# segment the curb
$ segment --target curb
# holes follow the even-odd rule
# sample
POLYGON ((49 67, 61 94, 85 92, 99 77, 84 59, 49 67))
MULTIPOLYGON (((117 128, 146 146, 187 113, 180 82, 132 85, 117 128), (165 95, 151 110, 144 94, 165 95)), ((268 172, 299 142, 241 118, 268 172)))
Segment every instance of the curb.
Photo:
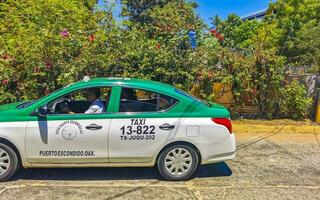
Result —
POLYGON ((280 134, 320 134, 320 126, 276 126, 256 125, 235 125, 237 124, 233 125, 233 129, 235 133, 239 132, 244 133, 272 133, 276 132, 280 134))

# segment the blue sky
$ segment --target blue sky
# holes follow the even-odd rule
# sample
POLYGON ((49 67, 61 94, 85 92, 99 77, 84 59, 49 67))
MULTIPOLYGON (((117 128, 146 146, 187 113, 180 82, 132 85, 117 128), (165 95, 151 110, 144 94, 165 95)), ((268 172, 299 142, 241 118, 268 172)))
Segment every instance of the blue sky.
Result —
POLYGON ((220 17, 225 18, 229 15, 228 14, 234 13, 242 17, 251 13, 267 8, 269 3, 270 3, 270 0, 196 0, 199 6, 197 9, 197 13, 209 24, 210 21, 209 18, 215 15, 219 15, 220 17))
MULTIPOLYGON (((219 15, 222 19, 226 18, 229 14, 234 13, 240 16, 241 17, 252 13, 263 9, 267 8, 271 0, 191 0, 189 1, 194 1, 198 3, 199 7, 197 8, 197 12, 204 20, 207 24, 210 24, 210 18, 216 15, 219 15)), ((120 12, 120 8, 119 4, 120 0, 109 0, 112 1, 117 1, 118 3, 116 14, 120 12)))

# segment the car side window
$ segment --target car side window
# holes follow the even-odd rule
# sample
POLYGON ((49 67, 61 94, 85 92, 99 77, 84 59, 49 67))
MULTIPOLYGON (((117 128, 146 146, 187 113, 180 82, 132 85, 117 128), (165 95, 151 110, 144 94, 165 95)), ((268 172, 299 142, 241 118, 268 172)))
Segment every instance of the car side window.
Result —
POLYGON ((94 87, 92 88, 88 88, 74 91, 60 97, 54 100, 47 104, 48 110, 48 114, 76 114, 80 113, 93 114, 105 113, 108 105, 111 92, 111 87, 94 87))
POLYGON ((175 105, 178 101, 175 98, 165 95, 150 91, 132 88, 129 88, 123 87, 121 93, 121 95, 119 107, 119 112, 154 112, 165 111, 169 109, 175 105))

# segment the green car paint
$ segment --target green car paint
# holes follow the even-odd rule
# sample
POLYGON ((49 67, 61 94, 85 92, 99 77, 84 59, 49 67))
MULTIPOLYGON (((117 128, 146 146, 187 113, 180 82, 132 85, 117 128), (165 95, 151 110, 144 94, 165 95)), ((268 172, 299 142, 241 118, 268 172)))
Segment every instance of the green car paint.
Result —
POLYGON ((93 119, 139 118, 158 118, 191 117, 230 118, 230 113, 226 108, 220 105, 211 102, 205 103, 184 93, 169 85, 163 83, 147 80, 120 78, 95 78, 87 81, 82 81, 71 84, 52 93, 37 100, 30 105, 24 108, 18 109, 18 106, 22 103, 13 103, 0 106, 0 122, 28 121, 47 120, 70 120, 93 119), (35 112, 39 107, 44 106, 53 100, 64 95, 77 90, 94 87, 101 87, 103 86, 108 86, 112 87, 112 90, 107 112, 102 114, 53 114, 47 115, 44 119, 36 115, 35 112), (178 103, 170 109, 164 112, 154 112, 132 113, 120 113, 118 112, 121 93, 121 87, 127 87, 147 90, 170 96, 178 100, 178 103))
POLYGON ((20 104, 22 103, 20 102, 15 102, 17 103, 13 103, 2 105, 1 104, 0 108, 1 113, 3 111, 16 110, 16 107, 20 104))

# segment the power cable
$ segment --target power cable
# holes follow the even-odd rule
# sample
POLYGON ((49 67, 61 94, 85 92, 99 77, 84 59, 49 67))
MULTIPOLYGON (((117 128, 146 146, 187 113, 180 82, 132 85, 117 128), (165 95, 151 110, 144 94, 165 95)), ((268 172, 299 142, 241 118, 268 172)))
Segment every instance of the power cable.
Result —
POLYGON ((294 25, 296 21, 296 19, 300 11, 300 7, 299 7, 297 12, 294 18, 294 20, 291 27, 288 35, 287 36, 284 44, 281 51, 280 56, 282 56, 283 52, 285 47, 292 32, 294 28, 294 25))

